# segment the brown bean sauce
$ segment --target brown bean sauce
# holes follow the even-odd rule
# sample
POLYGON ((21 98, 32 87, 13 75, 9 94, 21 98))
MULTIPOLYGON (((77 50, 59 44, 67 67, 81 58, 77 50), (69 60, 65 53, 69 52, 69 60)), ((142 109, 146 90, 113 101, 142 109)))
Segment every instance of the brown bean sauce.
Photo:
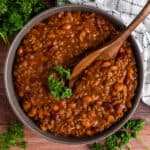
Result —
POLYGON ((68 99, 56 100, 51 94, 47 86, 49 74, 55 65, 60 65, 70 69, 81 59, 81 55, 85 55, 89 52, 101 46, 110 40, 115 38, 119 33, 116 27, 112 25, 109 21, 104 18, 93 13, 69 12, 62 12, 50 17, 34 26, 24 38, 16 53, 16 59, 13 72, 16 90, 20 99, 21 106, 30 118, 36 122, 43 131, 47 131, 56 134, 67 136, 89 136, 105 130, 118 120, 132 107, 132 103, 135 90, 137 86, 137 71, 135 61, 130 43, 126 41, 122 46, 116 58, 108 61, 96 61, 82 73, 80 77, 76 81, 72 97, 68 99))

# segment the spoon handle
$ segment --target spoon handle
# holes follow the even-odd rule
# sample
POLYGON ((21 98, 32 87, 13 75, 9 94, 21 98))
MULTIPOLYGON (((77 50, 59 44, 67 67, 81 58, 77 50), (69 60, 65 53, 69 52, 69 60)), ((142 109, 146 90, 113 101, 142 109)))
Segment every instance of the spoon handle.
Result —
POLYGON ((121 35, 119 38, 120 39, 124 40, 123 41, 128 38, 128 37, 133 30, 146 18, 146 15, 147 17, 150 13, 150 0, 148 0, 148 1, 144 7, 139 14, 139 15, 136 16, 136 17, 127 28, 121 35))

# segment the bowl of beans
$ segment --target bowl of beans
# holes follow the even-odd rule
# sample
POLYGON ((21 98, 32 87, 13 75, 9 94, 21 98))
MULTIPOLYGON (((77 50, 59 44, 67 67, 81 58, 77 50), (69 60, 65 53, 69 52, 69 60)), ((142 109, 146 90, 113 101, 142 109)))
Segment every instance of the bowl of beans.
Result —
POLYGON ((8 99, 12 108, 20 120, 33 131, 52 141, 56 142, 76 145, 89 143, 99 139, 102 139, 115 132, 130 118, 135 111, 140 100, 143 83, 143 68, 142 59, 140 54, 140 50, 136 41, 132 35, 124 42, 115 58, 107 61, 103 61, 97 60, 81 73, 77 79, 72 90, 68 85, 70 74, 74 66, 83 58, 91 52, 102 46, 111 40, 115 39, 125 27, 121 21, 108 14, 103 10, 89 6, 77 5, 65 5, 46 10, 35 17, 25 25, 15 38, 10 47, 6 61, 5 68, 5 86, 8 99))

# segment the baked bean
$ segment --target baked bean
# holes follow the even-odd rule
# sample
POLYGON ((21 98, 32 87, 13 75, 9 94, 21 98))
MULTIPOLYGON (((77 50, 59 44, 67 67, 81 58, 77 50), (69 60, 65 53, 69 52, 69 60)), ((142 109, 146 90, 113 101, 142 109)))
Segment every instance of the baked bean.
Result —
POLYGON ((124 80, 124 83, 127 85, 131 84, 130 83, 130 79, 126 77, 124 80))
POLYGON ((112 66, 110 69, 113 71, 117 70, 119 68, 116 66, 112 66))
POLYGON ((47 127, 46 126, 41 124, 40 127, 42 131, 47 131, 47 127))
POLYGON ((27 67, 28 63, 25 59, 22 63, 22 67, 27 67))
POLYGON ((128 108, 131 108, 132 106, 132 105, 131 101, 127 101, 127 103, 126 103, 128 108))
POLYGON ((68 104, 71 109, 76 108, 77 104, 72 102, 73 103, 70 103, 68 104))
POLYGON ((106 111, 109 110, 109 111, 112 110, 112 105, 108 102, 104 102, 102 105, 106 111))
POLYGON ((117 90, 119 92, 123 91, 124 87, 124 84, 120 83, 116 83, 115 86, 115 90, 117 90))
MULTIPOLYGON (((91 126, 96 127, 98 124, 98 120, 96 119, 94 120, 92 120, 93 125, 91 126)), ((95 133, 98 131, 97 129, 95 133)))
POLYGON ((132 51, 131 47, 128 47, 126 50, 126 51, 128 54, 129 55, 133 54, 132 53, 132 51))
POLYGON ((37 109, 33 107, 29 113, 28 112, 29 117, 34 117, 36 115, 37 109))
POLYGON ((84 127, 88 128, 92 125, 91 124, 90 120, 86 119, 81 122, 84 127))
POLYGON ((109 27, 104 25, 103 28, 106 32, 107 31, 109 30, 109 27))
POLYGON ((66 24, 62 26, 62 29, 69 30, 71 28, 71 24, 66 24))
POLYGON ((92 136, 94 133, 95 132, 90 129, 89 128, 86 132, 87 135, 92 136))
POLYGON ((50 131, 52 129, 52 125, 50 124, 48 124, 47 127, 50 131))
POLYGON ((21 97, 25 96, 24 95, 24 91, 20 90, 19 92, 18 90, 18 95, 21 97))
POLYGON ((130 67, 128 70, 128 77, 130 80, 134 80, 135 76, 134 78, 134 72, 133 68, 130 67))
POLYGON ((90 33, 90 29, 87 27, 85 27, 84 30, 86 33, 90 33))
POLYGON ((49 118, 45 118, 43 121, 43 124, 46 125, 48 124, 49 120, 49 118))
POLYGON ((107 119, 108 122, 113 122, 115 120, 113 116, 111 115, 109 115, 107 119))
POLYGON ((101 66, 102 67, 104 68, 107 67, 111 66, 111 63, 108 61, 106 61, 102 63, 101 66))
POLYGON ((62 108, 66 108, 66 101, 64 100, 60 101, 59 103, 62 108))
POLYGON ((68 17, 71 22, 74 20, 74 19, 71 12, 68 11, 66 15, 67 15, 67 19, 68 17))
POLYGON ((85 96, 83 99, 83 101, 87 104, 91 103, 93 100, 91 99, 93 98, 89 96, 85 96))
POLYGON ((20 47, 17 52, 18 56, 21 56, 23 53, 23 49, 24 48, 20 47))
POLYGON ((48 110, 44 110, 43 113, 45 116, 50 116, 50 114, 48 110))
POLYGON ((59 110, 59 106, 56 104, 52 106, 52 108, 54 111, 58 111, 59 110))
POLYGON ((38 112, 38 116, 41 120, 42 119, 44 118, 43 109, 40 109, 38 112))
POLYGON ((117 114, 122 114, 123 113, 124 105, 119 103, 114 106, 116 107, 114 107, 117 114))
POLYGON ((62 18, 64 14, 64 12, 60 12, 58 15, 58 18, 62 18))
POLYGON ((80 41, 83 42, 86 36, 86 32, 84 30, 82 31, 81 32, 79 36, 80 41))
POLYGON ((96 117, 96 115, 95 111, 90 111, 89 114, 89 116, 94 117, 96 117))
POLYGON ((23 107, 26 112, 28 112, 28 111, 31 107, 31 103, 28 101, 26 101, 23 103, 23 107))

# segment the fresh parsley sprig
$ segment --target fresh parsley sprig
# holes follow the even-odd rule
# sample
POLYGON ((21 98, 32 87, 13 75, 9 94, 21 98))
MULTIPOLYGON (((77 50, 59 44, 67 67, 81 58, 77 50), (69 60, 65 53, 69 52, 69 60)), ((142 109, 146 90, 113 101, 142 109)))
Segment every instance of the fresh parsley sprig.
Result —
POLYGON ((28 21, 28 20, 36 14, 40 12, 46 8, 46 5, 40 0, 4 0, 0 0, 0 36, 7 45, 9 42, 7 36, 11 35, 19 31, 28 21))
POLYGON ((91 146, 91 150, 118 150, 118 149, 120 150, 125 147, 125 146, 129 148, 128 145, 131 138, 136 138, 138 137, 139 139, 139 131, 140 131, 144 128, 145 122, 145 120, 139 119, 137 120, 130 120, 117 132, 111 135, 106 138, 104 144, 96 143, 95 143, 91 146))
POLYGON ((65 79, 69 80, 71 76, 70 72, 70 69, 64 69, 62 66, 58 66, 58 64, 55 68, 55 69, 62 79, 63 78, 67 78, 65 79))
POLYGON ((54 97, 54 98, 59 99, 70 98, 72 94, 72 89, 65 86, 63 82, 64 79, 69 80, 70 78, 70 71, 69 69, 65 69, 61 66, 57 66, 53 69, 55 69, 59 76, 59 77, 56 81, 56 78, 55 80, 53 74, 49 74, 48 79, 48 87, 51 93, 54 97))
POLYGON ((21 124, 15 121, 13 123, 12 121, 11 127, 7 129, 7 131, 1 134, 0 135, 0 149, 3 150, 10 150, 11 147, 19 147, 23 149, 26 149, 27 145, 27 143, 28 142, 24 141, 24 132, 22 127, 21 124))

